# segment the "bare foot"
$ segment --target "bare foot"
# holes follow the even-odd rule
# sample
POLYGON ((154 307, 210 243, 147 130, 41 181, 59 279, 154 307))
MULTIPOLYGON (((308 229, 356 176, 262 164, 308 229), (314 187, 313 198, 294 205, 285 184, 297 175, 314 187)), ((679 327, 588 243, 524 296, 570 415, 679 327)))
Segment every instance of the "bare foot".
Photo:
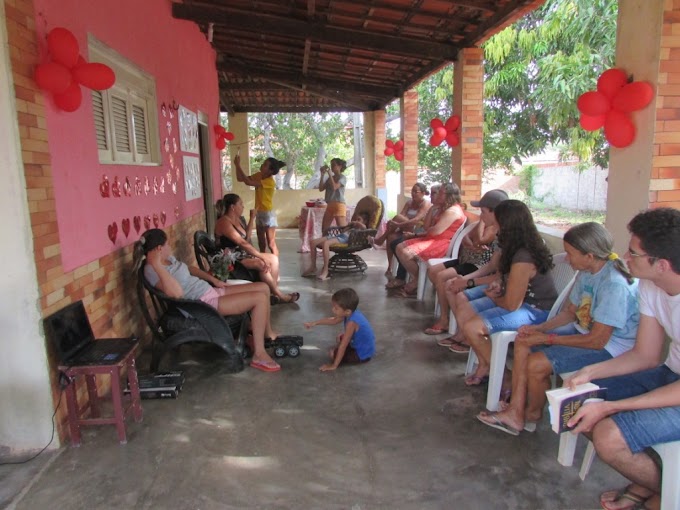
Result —
POLYGON ((328 273, 321 273, 315 278, 320 281, 324 281, 330 279, 330 275, 329 277, 328 273))

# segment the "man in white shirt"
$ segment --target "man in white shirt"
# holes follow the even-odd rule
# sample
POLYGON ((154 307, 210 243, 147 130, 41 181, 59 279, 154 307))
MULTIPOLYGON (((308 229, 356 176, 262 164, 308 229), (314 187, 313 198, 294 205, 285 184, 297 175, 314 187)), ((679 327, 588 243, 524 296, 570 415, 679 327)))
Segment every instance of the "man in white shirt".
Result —
POLYGON ((638 508, 656 509, 660 507, 661 475, 660 467, 644 450, 656 444, 680 440, 680 210, 661 208, 640 213, 627 225, 632 237, 625 257, 631 274, 639 279, 640 322, 635 345, 631 350, 613 359, 585 367, 566 382, 570 386, 592 381, 607 389, 607 402, 584 405, 569 423, 577 425, 575 432, 590 432, 599 457, 633 483, 623 489, 604 492, 600 500, 602 507, 608 510, 638 508), (668 356, 663 364, 659 365, 664 348, 666 334, 671 340, 668 356))

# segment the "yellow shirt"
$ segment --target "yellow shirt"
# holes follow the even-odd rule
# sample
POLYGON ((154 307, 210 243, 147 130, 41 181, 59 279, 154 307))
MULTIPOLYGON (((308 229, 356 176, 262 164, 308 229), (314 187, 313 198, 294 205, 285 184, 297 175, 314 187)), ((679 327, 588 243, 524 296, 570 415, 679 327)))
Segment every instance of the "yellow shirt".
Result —
POLYGON ((261 171, 251 175, 251 179, 255 180, 260 184, 255 189, 255 209, 259 212, 265 212, 273 210, 273 197, 276 187, 276 186, 273 176, 263 179, 261 171))

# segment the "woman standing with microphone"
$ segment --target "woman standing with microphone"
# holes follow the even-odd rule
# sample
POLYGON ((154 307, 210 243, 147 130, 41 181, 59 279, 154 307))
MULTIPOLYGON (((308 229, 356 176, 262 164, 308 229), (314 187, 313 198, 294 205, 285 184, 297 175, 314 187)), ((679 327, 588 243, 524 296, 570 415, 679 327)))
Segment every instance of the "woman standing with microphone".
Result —
POLYGON ((346 206, 344 195, 345 190, 346 178, 342 173, 346 169, 347 165, 346 161, 339 158, 332 158, 330 169, 326 164, 320 168, 321 174, 319 184, 319 191, 325 191, 325 201, 327 205, 322 221, 322 235, 325 235, 334 218, 338 227, 343 227, 347 225, 346 206), (325 173, 328 176, 324 179, 325 173))

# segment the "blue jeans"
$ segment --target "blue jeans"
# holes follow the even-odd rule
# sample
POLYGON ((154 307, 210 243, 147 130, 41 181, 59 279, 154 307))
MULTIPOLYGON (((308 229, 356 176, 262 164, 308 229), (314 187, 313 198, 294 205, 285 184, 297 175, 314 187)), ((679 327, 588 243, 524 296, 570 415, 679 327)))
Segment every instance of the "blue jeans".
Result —
MULTIPOLYGON (((680 440, 680 406, 620 412, 611 416, 621 432, 628 446, 633 453, 638 453, 656 444, 680 440)), ((630 374, 592 381, 602 387, 607 387, 607 401, 614 401, 640 395, 680 380, 680 376, 664 365, 658 367, 630 374)))
POLYGON ((520 326, 538 324, 543 322, 547 319, 549 312, 524 303, 516 310, 512 311, 496 306, 495 302, 483 293, 487 286, 483 285, 464 291, 474 311, 479 315, 490 334, 500 331, 512 331, 517 330, 520 326))

